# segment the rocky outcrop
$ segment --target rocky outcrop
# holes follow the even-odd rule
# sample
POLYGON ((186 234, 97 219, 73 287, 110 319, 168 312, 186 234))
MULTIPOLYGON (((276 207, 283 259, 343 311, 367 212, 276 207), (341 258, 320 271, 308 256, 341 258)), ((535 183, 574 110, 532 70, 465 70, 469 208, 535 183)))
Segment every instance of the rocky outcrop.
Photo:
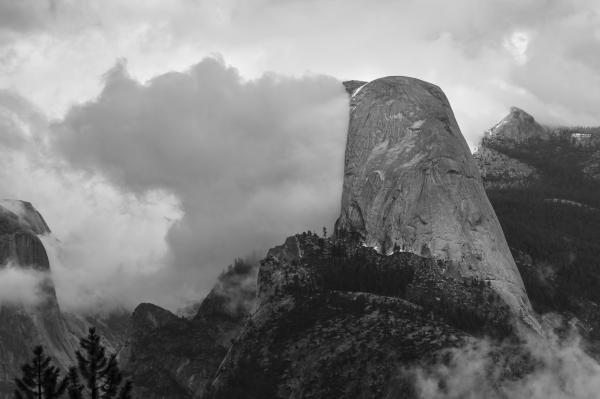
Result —
POLYGON ((30 202, 11 199, 0 199, 0 205, 4 210, 12 213, 16 218, 16 222, 24 229, 28 230, 37 235, 47 234, 51 232, 43 217, 33 206, 30 202))
POLYGON ((2 200, 0 204, 0 271, 4 268, 11 267, 35 277, 38 285, 37 293, 28 293, 36 299, 32 302, 23 303, 16 301, 0 302, 0 399, 12 397, 13 380, 19 371, 22 364, 29 360, 32 347, 41 343, 61 368, 66 369, 74 359, 74 351, 77 345, 77 338, 71 331, 60 311, 50 273, 50 266, 46 252, 39 235, 48 234, 50 230, 41 216, 30 203, 12 200, 2 200))
POLYGON ((41 271, 49 271, 49 261, 43 245, 38 235, 42 235, 50 233, 50 231, 41 215, 33 207, 30 203, 13 200, 0 200, 0 265, 6 265, 11 262, 22 268, 31 268, 41 271))
POLYGON ((65 371, 75 363, 75 350, 78 349, 79 337, 84 336, 91 325, 95 326, 100 334, 105 338, 104 342, 110 352, 116 353, 120 349, 126 327, 123 322, 122 312, 109 315, 63 314, 59 306, 51 273, 51 265, 43 241, 52 241, 49 228, 42 216, 29 202, 14 200, 0 200, 0 272, 8 268, 17 273, 21 272, 36 281, 35 292, 24 293, 24 296, 33 298, 24 303, 21 298, 5 298, 4 302, 0 301, 0 399, 12 398, 14 387, 13 382, 15 377, 20 375, 20 367, 30 360, 32 347, 42 345, 58 367, 65 371))
POLYGON ((450 274, 448 263, 398 251, 388 256, 381 254, 351 237, 328 239, 304 233, 287 239, 283 245, 273 248, 261 265, 258 277, 258 308, 234 342, 206 393, 207 398, 296 398, 416 398, 415 379, 409 370, 440 362, 447 350, 461 346, 473 339, 473 335, 511 336, 511 311, 486 283, 450 274))
POLYGON ((521 109, 516 107, 511 107, 509 114, 487 132, 485 134, 485 139, 507 147, 513 147, 533 139, 548 140, 552 135, 549 129, 541 125, 535 121, 534 117, 521 109))
POLYGON ((200 397, 206 383, 210 380, 226 352, 226 348, 218 344, 215 329, 211 324, 201 321, 191 321, 177 316, 166 310, 151 304, 139 304, 131 316, 131 328, 127 344, 120 357, 123 367, 131 376, 136 390, 135 394, 137 398, 183 399, 200 397))
POLYGON ((206 386, 210 382, 230 346, 232 341, 239 333, 256 301, 256 276, 257 268, 255 264, 238 260, 219 277, 215 286, 199 306, 195 315, 190 319, 183 318, 153 304, 141 304, 133 311, 127 345, 121 353, 120 359, 125 370, 131 374, 136 390, 136 397, 148 399, 171 399, 201 398, 206 386))
POLYGON ((457 124, 450 106, 444 94, 437 86, 415 79, 404 77, 388 77, 372 81, 354 90, 350 100, 350 116, 346 153, 341 215, 336 224, 336 234, 340 235, 349 232, 360 234, 365 243, 383 253, 389 253, 395 248, 429 257, 450 261, 460 276, 477 278, 489 282, 516 314, 524 317, 531 324, 535 324, 523 284, 495 214, 488 200, 476 165, 457 124))

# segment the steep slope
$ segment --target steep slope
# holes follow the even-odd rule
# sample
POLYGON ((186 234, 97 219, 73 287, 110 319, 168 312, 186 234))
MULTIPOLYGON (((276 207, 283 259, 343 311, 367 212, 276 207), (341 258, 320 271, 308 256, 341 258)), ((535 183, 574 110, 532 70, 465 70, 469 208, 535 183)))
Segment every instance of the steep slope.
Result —
POLYGON ((462 277, 472 277, 488 281, 512 309, 515 314, 523 316, 531 324, 535 324, 521 278, 510 252, 499 223, 486 195, 476 166, 444 94, 437 86, 415 79, 403 77, 385 77, 355 88, 356 83, 351 86, 350 117, 346 150, 344 183, 341 215, 336 224, 336 234, 355 232, 360 234, 366 244, 388 254, 394 247, 432 258, 448 260, 462 277))
POLYGON ((540 125, 531 123, 532 117, 523 119, 520 126, 512 125, 511 129, 521 131, 521 140, 514 140, 511 131, 506 132, 502 123, 493 128, 493 134, 484 137, 474 157, 480 161, 485 158, 477 156, 491 150, 501 155, 503 162, 489 163, 478 162, 487 192, 497 214, 517 263, 533 306, 539 313, 558 312, 570 318, 575 316, 582 333, 597 345, 600 340, 600 297, 597 292, 600 281, 600 244, 597 239, 600 228, 600 185, 594 168, 600 156, 600 128, 564 127, 557 128, 543 127, 549 134, 539 138, 540 125), (515 163, 520 163, 536 170, 536 178, 525 182, 520 176, 504 174, 515 163), (498 185, 495 176, 505 175, 504 184, 498 185), (490 141, 490 136, 501 139, 490 141))
POLYGON ((238 334, 242 326, 255 304, 257 265, 237 259, 219 278, 216 285, 201 303, 193 319, 185 319, 155 305, 149 304, 140 304, 133 313, 127 345, 120 357, 125 370, 131 374, 136 390, 136 397, 148 399, 180 399, 201 397, 206 385, 212 380, 213 376, 231 344, 231 340, 238 334))
MULTIPOLYGON (((518 341, 515 330, 517 316, 536 327, 522 283, 495 215, 486 196, 477 170, 443 93, 435 86, 411 78, 389 77, 369 82, 352 81, 345 84, 350 96, 350 121, 347 144, 342 210, 333 238, 318 237, 310 232, 290 237, 280 246, 271 249, 259 268, 257 309, 233 343, 205 395, 210 399, 245 398, 414 398, 418 395, 413 369, 444 363, 449 350, 463 345, 480 336, 518 341)), ((507 363, 507 377, 528 362, 517 365, 507 363)))
POLYGON ((26 273, 36 279, 38 290, 36 300, 27 303, 8 301, 0 304, 0 399, 12 397, 13 380, 23 363, 29 360, 31 348, 37 344, 43 345, 61 367, 65 368, 72 362, 74 350, 77 344, 77 339, 71 332, 60 311, 50 273, 50 266, 46 252, 39 236, 51 232, 41 216, 30 203, 5 199, 0 204, 0 269, 13 268, 18 272, 26 273))
POLYGON ((79 338, 87 333, 87 329, 93 325, 104 338, 104 343, 111 352, 118 352, 123 342, 124 332, 127 328, 122 311, 107 315, 65 314, 60 309, 51 273, 51 266, 44 243, 57 242, 52 238, 50 229, 41 214, 28 202, 16 200, 0 200, 0 279, 8 276, 5 272, 21 276, 20 281, 24 279, 33 281, 33 286, 29 284, 19 288, 32 290, 17 297, 0 299, 0 399, 13 398, 13 379, 20 374, 20 366, 30 360, 32 348, 36 345, 42 345, 58 366, 64 370, 75 363, 74 354, 79 342, 79 338))
POLYGON ((493 142, 500 146, 511 147, 515 147, 532 139, 547 140, 552 136, 549 129, 539 124, 531 115, 519 108, 515 107, 511 107, 509 114, 487 132, 486 131, 485 137, 488 142, 493 142))
POLYGON ((166 310, 151 304, 141 304, 133 311, 129 344, 121 355, 121 361, 125 370, 130 372, 136 389, 136 398, 175 398, 179 399, 199 397, 206 383, 212 376, 226 352, 226 348, 218 344, 214 327, 209 323, 191 321, 177 316, 166 310))
POLYGON ((258 308, 234 342, 206 394, 208 398, 411 398, 416 398, 415 377, 409 370, 441 362, 447 350, 469 343, 474 335, 490 334, 500 339, 513 336, 511 311, 494 291, 484 282, 448 275, 448 264, 409 253, 395 252, 387 257, 351 238, 327 239, 304 233, 288 238, 283 245, 272 249, 261 264, 258 280, 258 308))

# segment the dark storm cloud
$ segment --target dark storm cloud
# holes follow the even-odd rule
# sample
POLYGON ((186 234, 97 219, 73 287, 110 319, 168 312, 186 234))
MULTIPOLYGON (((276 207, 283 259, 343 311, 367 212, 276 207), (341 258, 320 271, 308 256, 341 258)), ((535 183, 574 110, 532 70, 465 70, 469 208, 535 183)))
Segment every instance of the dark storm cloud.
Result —
MULTIPOLYGON (((309 229, 320 230, 322 226, 331 227, 339 207, 347 115, 347 97, 340 82, 328 76, 308 76, 297 78, 268 74, 256 80, 243 81, 236 70, 215 59, 205 59, 184 73, 172 72, 154 78, 145 85, 130 78, 122 62, 106 74, 104 87, 97 99, 71 109, 62 122, 54 126, 56 147, 74 167, 103 174, 125 191, 141 194, 156 189, 166 190, 177 196, 181 202, 183 217, 169 232, 168 239, 173 257, 173 268, 164 270, 169 280, 205 289, 210 287, 220 270, 238 256, 243 256, 254 250, 264 250, 283 241, 287 235, 309 229)), ((177 289, 177 285, 167 284, 165 289, 177 289)))

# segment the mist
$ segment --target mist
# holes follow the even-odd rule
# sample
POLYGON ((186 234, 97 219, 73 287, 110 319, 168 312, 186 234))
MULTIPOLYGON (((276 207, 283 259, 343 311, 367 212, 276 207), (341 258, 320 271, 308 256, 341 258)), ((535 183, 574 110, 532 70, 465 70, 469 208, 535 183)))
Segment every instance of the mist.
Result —
POLYGON ((600 363, 586 351, 584 342, 580 334, 573 326, 567 334, 556 335, 547 324, 544 337, 531 332, 523 332, 522 337, 523 343, 517 346, 506 343, 499 343, 484 339, 474 339, 463 347, 448 351, 448 362, 441 362, 433 367, 418 367, 408 372, 415 378, 418 397, 425 399, 454 399, 483 398, 498 399, 521 398, 541 399, 596 398, 600 389, 600 363))
POLYGON ((11 263, 0 265, 0 306, 9 305, 18 305, 31 306, 36 305, 46 299, 43 289, 43 283, 49 277, 47 273, 42 272, 32 269, 24 268, 18 265, 11 263))

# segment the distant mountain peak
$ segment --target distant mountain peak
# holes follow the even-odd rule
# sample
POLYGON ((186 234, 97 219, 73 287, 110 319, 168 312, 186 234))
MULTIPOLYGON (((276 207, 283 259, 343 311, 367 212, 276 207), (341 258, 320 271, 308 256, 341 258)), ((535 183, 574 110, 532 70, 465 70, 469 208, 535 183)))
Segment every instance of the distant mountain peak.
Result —
POLYGON ((510 112, 509 116, 521 118, 529 120, 534 121, 534 120, 533 116, 522 109, 518 107, 514 106, 510 106, 510 112))
POLYGON ((486 133, 485 138, 490 140, 507 141, 513 144, 518 144, 533 138, 546 139, 550 137, 550 133, 548 129, 538 123, 532 115, 520 108, 513 106, 508 114, 499 122, 486 133))

